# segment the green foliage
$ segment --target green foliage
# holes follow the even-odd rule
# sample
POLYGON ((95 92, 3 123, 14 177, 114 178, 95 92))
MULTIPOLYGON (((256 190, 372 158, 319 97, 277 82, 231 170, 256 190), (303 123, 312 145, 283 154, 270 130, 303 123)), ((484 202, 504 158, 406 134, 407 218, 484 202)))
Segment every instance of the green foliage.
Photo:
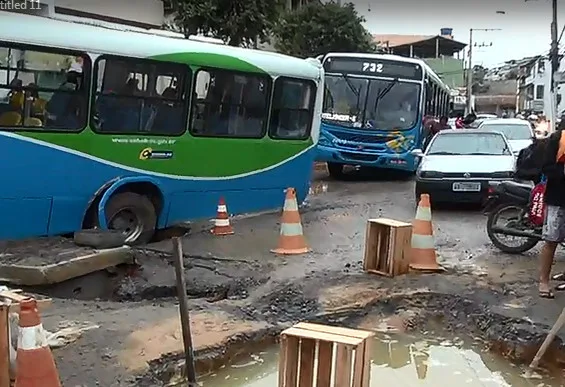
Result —
POLYGON ((283 9, 283 0, 169 0, 174 17, 174 24, 187 36, 200 33, 222 39, 228 44, 234 46, 251 46, 257 38, 260 41, 268 41, 268 36, 283 9))
POLYGON ((310 57, 330 52, 371 52, 376 51, 376 47, 369 32, 363 26, 364 18, 357 13, 353 4, 349 3, 341 6, 333 2, 325 3, 313 2, 295 11, 287 12, 276 26, 274 32, 276 39, 275 46, 277 50, 286 54, 301 57, 310 57))

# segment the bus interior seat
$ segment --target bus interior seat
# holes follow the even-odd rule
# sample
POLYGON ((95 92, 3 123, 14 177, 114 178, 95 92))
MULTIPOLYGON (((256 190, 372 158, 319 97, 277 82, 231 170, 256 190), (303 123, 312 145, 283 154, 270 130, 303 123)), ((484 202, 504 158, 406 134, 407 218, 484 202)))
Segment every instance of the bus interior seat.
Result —
POLYGON ((19 112, 13 111, 7 111, 9 112, 2 113, 0 116, 0 126, 17 126, 21 124, 22 120, 22 116, 19 112))
POLYGON ((29 117, 24 120, 24 126, 29 127, 43 127, 43 122, 38 118, 33 117, 29 117))
POLYGON ((48 101, 45 100, 41 98, 36 98, 33 103, 32 108, 33 114, 42 115, 45 113, 48 101))

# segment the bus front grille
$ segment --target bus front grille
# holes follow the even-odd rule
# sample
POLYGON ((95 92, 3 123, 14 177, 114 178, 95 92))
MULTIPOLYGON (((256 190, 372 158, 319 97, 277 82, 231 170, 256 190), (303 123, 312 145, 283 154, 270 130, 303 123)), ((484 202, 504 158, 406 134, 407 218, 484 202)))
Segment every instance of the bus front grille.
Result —
POLYGON ((333 131, 328 131, 337 138, 345 141, 358 143, 365 144, 372 143, 383 144, 387 142, 396 138, 396 137, 387 136, 379 135, 373 134, 375 135, 369 135, 353 133, 349 133, 333 131))
POLYGON ((378 155, 368 154, 355 153, 347 152, 340 152, 341 156, 344 158, 351 160, 365 161, 372 162, 376 161, 379 157, 378 155))

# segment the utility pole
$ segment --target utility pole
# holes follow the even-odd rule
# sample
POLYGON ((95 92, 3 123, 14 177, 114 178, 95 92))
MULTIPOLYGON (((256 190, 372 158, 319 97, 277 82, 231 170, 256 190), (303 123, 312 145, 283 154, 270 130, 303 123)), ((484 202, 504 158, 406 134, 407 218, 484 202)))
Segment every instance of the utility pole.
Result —
POLYGON ((472 109, 472 95, 473 73, 472 57, 473 49, 473 30, 474 29, 470 28, 469 33, 469 47, 468 60, 467 81, 466 94, 467 110, 467 114, 471 113, 472 109))
MULTIPOLYGON (((472 101, 472 96, 473 74, 473 66, 472 61, 474 40, 473 42, 473 31, 482 31, 486 32, 493 31, 501 31, 501 28, 486 28, 476 29, 470 28, 469 41, 468 65, 467 74, 467 85, 466 89, 467 107, 467 113, 469 114, 473 110, 472 101)), ((490 45, 481 45, 478 47, 483 47, 492 46, 492 42, 490 45)), ((503 11, 497 11, 498 13, 503 11)))
POLYGON ((557 100, 556 96, 557 90, 556 74, 559 70, 560 65, 559 52, 559 42, 557 20, 557 0, 552 0, 552 12, 551 35, 551 47, 550 51, 551 71, 551 96, 550 100, 551 102, 550 117, 551 129, 555 129, 555 126, 557 118, 557 100))

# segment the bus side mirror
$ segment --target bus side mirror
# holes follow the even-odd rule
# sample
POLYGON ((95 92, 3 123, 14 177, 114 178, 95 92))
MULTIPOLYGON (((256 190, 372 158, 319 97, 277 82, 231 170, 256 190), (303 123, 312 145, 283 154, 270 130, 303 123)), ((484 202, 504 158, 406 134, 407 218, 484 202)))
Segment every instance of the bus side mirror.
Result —
POLYGON ((454 102, 450 102, 449 106, 452 111, 454 110, 454 102))

